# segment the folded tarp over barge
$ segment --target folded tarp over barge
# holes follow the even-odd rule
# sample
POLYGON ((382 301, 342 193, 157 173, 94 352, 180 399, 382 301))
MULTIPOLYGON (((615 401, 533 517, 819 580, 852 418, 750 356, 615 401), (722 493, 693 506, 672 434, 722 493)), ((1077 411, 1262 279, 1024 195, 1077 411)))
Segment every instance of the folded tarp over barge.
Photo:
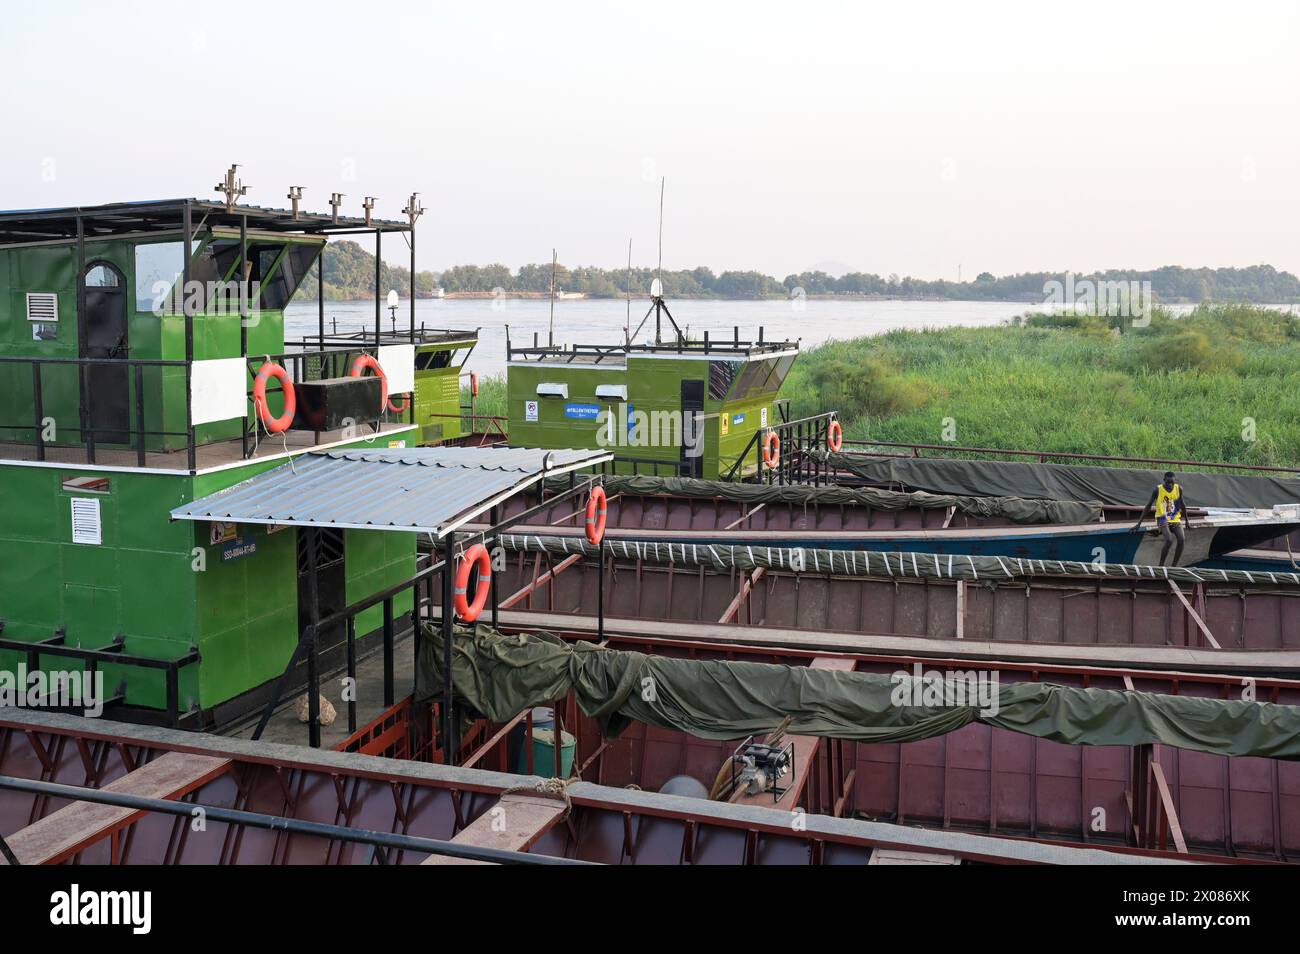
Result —
MULTIPOLYGON (((569 643, 549 633, 505 635, 483 625, 457 630, 453 658, 455 692, 471 710, 495 722, 507 722, 520 711, 574 694, 583 712, 597 720, 605 737, 616 737, 634 722, 681 731, 703 739, 728 740, 766 733, 790 717, 790 733, 869 743, 911 742, 946 734, 976 722, 1061 743, 1093 746, 1163 744, 1219 755, 1300 759, 1300 706, 1061 686, 1035 682, 1010 684, 942 679, 734 661, 673 658, 607 649, 588 642, 569 643)), ((415 701, 430 702, 443 692, 441 632, 425 624, 417 665, 415 701)))
MULTIPOLYGON (((1148 470, 1060 464, 961 459, 881 457, 857 453, 832 453, 823 455, 830 466, 876 485, 901 485, 912 490, 940 494, 1017 497, 1061 501, 1096 500, 1107 506, 1144 507, 1166 467, 1162 465, 1148 470)), ((1178 480, 1192 507, 1269 508, 1279 504, 1300 503, 1300 479, 1217 473, 1178 472, 1178 480)))
MULTIPOLYGON (((753 504, 778 502, 805 505, 855 506, 887 511, 955 508, 959 513, 988 518, 1004 518, 1022 524, 1079 524, 1093 522, 1101 518, 1102 506, 1098 501, 1085 499, 1028 499, 1023 496, 978 496, 920 491, 902 492, 876 488, 856 488, 827 486, 757 484, 672 477, 606 475, 603 482, 607 493, 646 496, 664 495, 700 499, 720 498, 753 504)), ((569 486, 566 477, 554 477, 547 480, 547 489, 561 490, 569 486)))
MULTIPOLYGON (((987 582, 1044 577, 1091 577, 1099 579, 1168 580, 1178 583, 1220 583, 1256 586, 1300 586, 1300 570, 1291 565, 1285 570, 1237 570, 1216 568, 1162 566, 997 556, 739 545, 712 543, 619 540, 607 538, 603 544, 607 557, 678 566, 702 566, 720 573, 742 570, 764 569, 845 577, 947 579, 987 582)), ((579 555, 596 560, 600 551, 580 536, 503 533, 497 540, 507 551, 544 553, 559 557, 579 555)))

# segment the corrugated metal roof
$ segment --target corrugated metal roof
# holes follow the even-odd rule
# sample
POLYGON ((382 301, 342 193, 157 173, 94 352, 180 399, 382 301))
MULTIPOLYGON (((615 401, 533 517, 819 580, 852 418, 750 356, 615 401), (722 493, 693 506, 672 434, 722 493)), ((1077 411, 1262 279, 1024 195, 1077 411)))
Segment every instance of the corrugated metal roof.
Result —
POLYGON ((590 450, 471 447, 437 447, 430 448, 313 452, 250 479, 171 511, 172 519, 418 531, 442 535, 546 476, 595 465, 611 458, 610 452, 590 450))

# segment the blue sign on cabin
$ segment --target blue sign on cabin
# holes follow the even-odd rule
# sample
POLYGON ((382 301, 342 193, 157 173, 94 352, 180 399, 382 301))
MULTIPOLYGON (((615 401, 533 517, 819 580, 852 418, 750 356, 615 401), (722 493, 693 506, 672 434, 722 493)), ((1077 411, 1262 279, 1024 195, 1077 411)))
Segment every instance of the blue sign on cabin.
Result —
POLYGON ((237 537, 223 542, 221 552, 223 563, 232 562, 252 555, 257 552, 257 544, 256 539, 250 538, 237 537))
POLYGON ((740 425, 744 423, 745 419, 745 413, 739 413, 734 415, 733 414, 732 423, 734 425, 740 425))
POLYGON ((587 420, 595 421, 600 413, 602 406, 591 404, 567 403, 565 406, 565 417, 570 419, 587 420))

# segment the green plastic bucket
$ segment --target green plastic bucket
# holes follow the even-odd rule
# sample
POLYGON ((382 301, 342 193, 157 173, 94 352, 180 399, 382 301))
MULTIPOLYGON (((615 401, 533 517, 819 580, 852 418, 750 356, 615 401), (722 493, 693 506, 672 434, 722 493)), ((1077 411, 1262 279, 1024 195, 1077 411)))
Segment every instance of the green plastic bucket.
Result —
MULTIPOLYGON (((544 777, 556 777, 554 757, 555 749, 553 728, 534 727, 532 740, 534 765, 532 774, 544 777)), ((576 738, 565 730, 561 737, 561 756, 562 778, 567 778, 572 774, 576 742, 576 738)), ((527 774, 527 749, 521 748, 517 770, 518 774, 527 774)))

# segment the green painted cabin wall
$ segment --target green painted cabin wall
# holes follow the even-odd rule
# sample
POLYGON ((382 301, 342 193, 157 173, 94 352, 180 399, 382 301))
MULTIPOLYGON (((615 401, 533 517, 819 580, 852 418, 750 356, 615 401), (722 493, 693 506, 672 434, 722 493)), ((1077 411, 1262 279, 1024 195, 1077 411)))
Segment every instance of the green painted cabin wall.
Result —
MULTIPOLYGON (((0 611, 5 637, 32 641, 49 637, 60 626, 67 630, 67 644, 98 648, 124 633, 127 653, 175 659, 197 643, 204 659, 198 665, 181 669, 180 704, 210 708, 280 675, 297 638, 296 530, 267 533, 266 528, 242 526, 241 536, 257 540, 257 553, 223 565, 220 545, 210 545, 209 524, 168 520, 169 510, 283 463, 273 460, 195 476, 0 464, 0 611), (102 546, 71 543, 71 502, 73 496, 97 496, 101 501, 102 546), (111 492, 97 495, 61 490, 64 479, 78 476, 108 476, 111 492), (205 570, 195 572, 195 546, 204 549, 205 570)), ((379 531, 347 531, 346 598, 351 604, 414 574, 417 545, 413 534, 379 531)), ((110 690, 126 678, 128 704, 162 708, 166 699, 163 673, 105 665, 105 686, 110 690)), ((350 442, 351 447, 384 447, 394 437, 412 440, 413 431, 350 442)), ((360 616, 357 631, 362 636, 382 624, 381 607, 360 616)), ((18 654, 0 652, 0 667, 12 671, 20 660, 18 654)), ((410 591, 395 600, 396 614, 411 610, 410 591)), ((46 655, 41 662, 48 668, 70 668, 68 662, 46 655)))
MULTIPOLYGON (((83 470, 6 465, 0 468, 0 613, 6 638, 33 640, 49 638, 57 627, 66 629, 66 644, 99 649, 125 633, 127 653, 173 659, 187 651, 196 629, 195 584, 189 561, 193 527, 167 521, 167 510, 188 500, 189 477, 136 473, 110 473, 111 489, 106 495, 63 491, 62 482, 69 477, 97 474, 83 470), (96 497, 100 501, 103 545, 96 546, 71 543, 71 497, 96 497)), ((111 692, 123 678, 128 680, 127 701, 133 704, 162 706, 165 702, 163 673, 104 665, 105 687, 111 692)), ((196 671, 181 671, 181 705, 197 698, 196 671)), ((47 667, 72 668, 68 661, 47 655, 42 661, 47 667)), ((18 655, 0 652, 1 665, 12 671, 18 655)))
MULTIPOLYGON (((75 244, 0 249, 0 352, 6 355, 75 358, 79 355, 76 307, 77 254, 75 244), (25 310, 27 292, 57 292, 60 334, 55 342, 33 342, 25 310)), ((136 311, 135 247, 141 243, 130 238, 86 242, 87 268, 99 261, 110 262, 125 276, 130 357, 145 360, 185 360, 185 321, 183 316, 136 311)), ((175 432, 178 436, 150 437, 146 445, 151 449, 174 449, 185 446, 185 373, 182 367, 144 367, 145 430, 175 432)), ((46 366, 42 372, 43 417, 53 417, 57 428, 54 444, 81 444, 78 376, 75 367, 46 366)), ((30 441, 33 433, 12 426, 34 422, 33 384, 30 366, 0 364, 0 439, 30 441)), ((197 315, 194 320, 194 353, 197 360, 239 356, 240 352, 240 315, 197 315)), ((248 322, 248 355, 277 354, 284 352, 284 316, 282 310, 259 310, 248 322)), ((195 431, 200 443, 239 437, 241 422, 234 420, 201 425, 195 431)), ((268 395, 272 414, 278 416, 283 406, 277 390, 268 395)), ((135 420, 135 383, 129 382, 132 427, 135 420)), ((318 244, 313 240, 276 237, 287 244, 318 244)), ((176 236, 166 236, 160 242, 176 242, 176 236)))
MULTIPOLYGON (((592 403, 617 412, 622 420, 621 402, 595 398, 597 385, 627 385, 628 403, 634 412, 679 412, 682 381, 703 379, 706 391, 703 478, 716 480, 727 472, 760 427, 764 408, 770 425, 775 420, 773 404, 780 389, 741 400, 721 401, 707 398, 708 361, 698 359, 640 358, 631 356, 625 369, 572 368, 556 365, 509 365, 507 373, 507 400, 510 442, 516 446, 551 448, 599 448, 599 429, 594 422, 567 419, 564 414, 565 403, 592 403), (569 399, 537 397, 536 388, 540 383, 565 383, 569 389, 569 399), (526 401, 539 400, 539 421, 530 423, 525 417, 526 401), (728 434, 722 435, 720 417, 728 415, 728 434), (736 414, 744 414, 744 422, 738 425, 729 423, 736 414)), ((616 455, 673 463, 680 459, 678 447, 652 446, 621 446, 612 448, 616 455)), ((619 472, 631 472, 631 464, 619 464, 619 472)), ((640 472, 652 472, 645 465, 640 472)))
MULTIPOLYGON (((412 420, 421 428, 419 443, 429 445, 458 438, 464 433, 461 425, 460 408, 460 368, 453 363, 447 367, 417 371, 415 375, 415 388, 412 420)), ((436 346, 419 346, 419 352, 457 349, 441 349, 436 346)))

